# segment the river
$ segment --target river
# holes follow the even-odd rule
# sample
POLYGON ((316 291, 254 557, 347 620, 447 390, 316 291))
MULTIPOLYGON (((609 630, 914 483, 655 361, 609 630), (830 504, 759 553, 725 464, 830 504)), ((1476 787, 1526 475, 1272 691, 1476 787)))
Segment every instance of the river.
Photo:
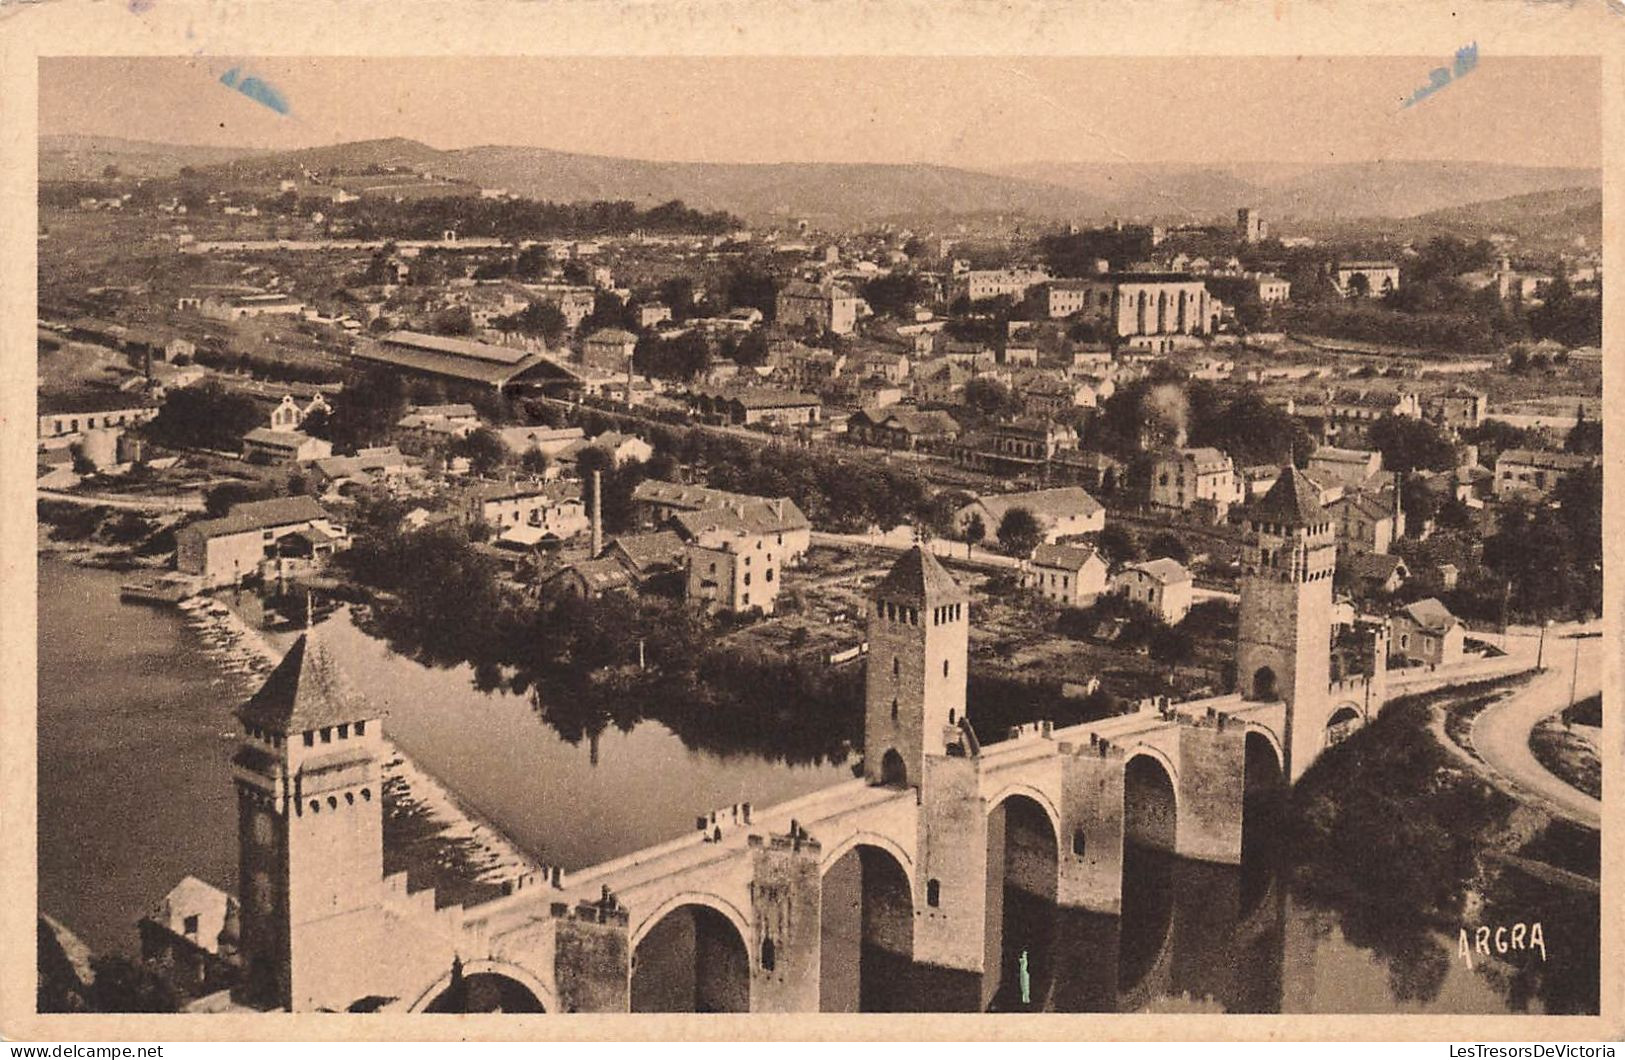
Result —
MULTIPOLYGON (((134 922, 186 874, 235 890, 235 821, 228 757, 234 741, 231 710, 257 679, 173 612, 123 605, 116 596, 120 575, 44 559, 39 564, 39 904, 100 952, 135 950, 134 922)), ((1411 931, 1403 947, 1386 946, 1348 917, 1296 896, 1261 863, 1229 870, 1149 855, 1129 863, 1123 918, 1081 917, 1011 893, 1006 900, 1006 967, 1028 956, 1029 998, 1023 1002, 1009 973, 993 1007, 1017 1010, 1492 1013, 1595 1008, 1596 957, 1582 929, 1548 942, 1552 963, 1532 969, 1530 953, 1461 959, 1451 932, 1411 931)), ((354 682, 386 710, 385 731, 420 765, 537 862, 575 869, 680 835, 703 813, 744 800, 761 807, 851 777, 848 763, 793 766, 754 754, 691 750, 663 726, 648 719, 571 744, 549 726, 529 696, 475 690, 468 667, 433 670, 401 657, 340 618, 322 624, 321 635, 354 682)), ((976 1007, 976 990, 917 983, 904 976, 896 1003, 927 990, 944 1007, 976 1007)), ((1540 906, 1548 891, 1538 888, 1519 897, 1540 906)))

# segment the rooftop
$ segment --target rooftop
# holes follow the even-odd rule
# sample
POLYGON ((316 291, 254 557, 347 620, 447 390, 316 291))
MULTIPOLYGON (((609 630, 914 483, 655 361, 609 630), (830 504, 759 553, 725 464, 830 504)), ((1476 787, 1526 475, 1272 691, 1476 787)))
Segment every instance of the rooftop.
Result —
POLYGON ((1040 544, 1034 550, 1031 559, 1032 565, 1078 572, 1094 557, 1099 554, 1093 547, 1064 544, 1040 544))
POLYGON ((1182 565, 1171 558, 1163 557, 1131 564, 1124 569, 1140 571, 1164 584, 1171 584, 1193 580, 1190 572, 1182 565))
POLYGON ((314 498, 306 495, 240 503, 232 507, 226 516, 193 524, 185 530, 210 538, 292 524, 329 519, 328 514, 314 498))
POLYGON ((238 709, 237 715, 244 724, 283 734, 299 733, 333 725, 381 717, 383 712, 369 703, 343 675, 313 630, 307 630, 294 644, 258 691, 238 709))
POLYGON ((872 593, 873 597, 914 603, 925 606, 968 601, 968 594, 932 554, 918 544, 900 557, 872 593))
POLYGON ((1274 484, 1250 514, 1252 521, 1259 523, 1271 523, 1290 526, 1315 526, 1329 521, 1319 498, 1320 491, 1303 472, 1288 464, 1274 484))
POLYGON ((1005 513, 1014 508, 1025 508, 1037 517, 1069 517, 1077 515, 1091 515, 1103 510, 1102 505, 1080 487, 1060 487, 1047 489, 983 496, 978 500, 996 520, 1002 520, 1005 513))

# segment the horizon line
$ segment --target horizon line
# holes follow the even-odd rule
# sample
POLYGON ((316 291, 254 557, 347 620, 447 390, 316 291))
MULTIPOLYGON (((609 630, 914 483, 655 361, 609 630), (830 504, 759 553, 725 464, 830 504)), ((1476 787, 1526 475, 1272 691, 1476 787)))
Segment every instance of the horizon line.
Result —
POLYGON ((932 160, 814 160, 810 159, 738 160, 668 159, 573 150, 539 144, 511 143, 485 143, 443 148, 423 139, 402 135, 383 135, 286 147, 261 147, 244 144, 215 144, 161 140, 92 132, 38 132, 36 137, 37 144, 50 137, 73 137, 181 149, 243 151, 266 155, 277 155, 387 141, 403 141, 443 153, 489 149, 523 149, 548 151, 557 154, 628 162, 676 165, 776 166, 783 165, 933 167, 1007 176, 1012 167, 1041 165, 1118 167, 1127 166, 1158 166, 1221 169, 1231 167, 1273 166, 1322 167, 1397 163, 1404 164, 1487 165, 1536 170, 1584 170, 1602 173, 1605 165, 1546 164, 1505 161, 1479 158, 1385 157, 1323 161, 1301 161, 1285 159, 1211 160, 1114 160, 1039 158, 1007 163, 996 169, 968 163, 932 160))

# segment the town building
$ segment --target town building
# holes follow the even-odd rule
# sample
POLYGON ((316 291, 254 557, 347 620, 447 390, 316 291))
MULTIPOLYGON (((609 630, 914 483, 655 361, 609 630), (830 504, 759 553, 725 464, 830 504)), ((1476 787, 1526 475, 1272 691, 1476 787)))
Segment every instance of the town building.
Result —
POLYGON ((191 308, 204 317, 224 321, 231 321, 268 316, 301 317, 306 309, 304 304, 283 293, 256 291, 220 291, 202 295, 191 308))
POLYGON ((569 595, 581 599, 597 600, 611 593, 630 593, 637 587, 632 575, 618 559, 606 557, 581 560, 563 567, 545 579, 539 588, 543 596, 569 595))
POLYGON ((684 576, 687 562, 687 547, 681 536, 670 530, 619 535, 611 540, 600 557, 615 560, 626 570, 640 591, 650 591, 667 579, 684 576))
POLYGON ((593 286, 557 283, 523 284, 523 289, 538 301, 555 307, 564 318, 567 327, 572 331, 580 326, 582 322, 594 312, 596 305, 596 290, 593 286))
POLYGON ((625 372, 630 365, 637 342, 637 336, 620 328, 605 328, 594 332, 583 341, 581 363, 588 367, 613 372, 625 372))
POLYGON ((292 535, 302 535, 303 543, 284 551, 299 552, 307 545, 312 565, 317 565, 348 545, 348 534, 343 525, 334 523, 328 513, 313 497, 297 496, 236 504, 225 517, 195 522, 176 531, 176 570, 199 578, 203 589, 239 584, 247 578, 276 573, 280 541, 292 535))
POLYGON ((1338 567, 1344 574, 1351 589, 1361 596, 1396 593, 1411 577, 1408 566, 1401 557, 1391 554, 1363 552, 1348 552, 1338 558, 1338 567))
POLYGON ((249 462, 273 465, 285 465, 303 463, 322 459, 332 456, 332 444, 324 439, 313 437, 297 430, 278 430, 267 428, 256 428, 242 438, 242 458, 249 462))
POLYGON ((830 282, 818 283, 795 281, 786 285, 776 296, 776 323, 781 327, 793 329, 809 329, 818 333, 829 332, 839 335, 851 334, 855 329, 862 301, 854 292, 839 284, 830 282))
POLYGON ((559 427, 515 427, 497 428, 495 432, 511 452, 520 456, 532 450, 538 450, 550 459, 557 458, 563 451, 579 445, 585 441, 585 430, 579 426, 559 427))
POLYGON ((773 425, 788 426, 816 424, 822 417, 822 401, 815 395, 769 387, 745 387, 747 388, 702 389, 694 394, 693 403, 696 414, 707 423, 735 426, 773 425))
POLYGON ((692 537, 695 528, 707 524, 702 519, 686 525, 680 520, 684 517, 726 511, 746 529, 773 536, 775 548, 781 549, 786 566, 796 563, 810 548, 810 521, 793 500, 786 498, 766 498, 697 486, 646 478, 634 488, 632 498, 637 525, 650 529, 670 527, 686 539, 692 537))
POLYGON ((1483 392, 1458 384, 1446 390, 1429 395, 1422 400, 1423 415, 1428 421, 1452 430, 1475 429, 1482 424, 1488 408, 1487 395, 1483 392))
POLYGON ((193 876, 185 876, 138 924, 142 961, 165 976, 179 990, 189 996, 200 996, 229 986, 236 973, 232 959, 237 943, 237 902, 225 892, 193 876))
POLYGON ((1383 471, 1382 453, 1376 450, 1345 449, 1332 446, 1320 446, 1310 455, 1306 470, 1318 481, 1324 484, 1340 484, 1349 488, 1359 488, 1371 481, 1383 471))
POLYGON ((810 392, 820 391, 843 372, 847 359, 846 355, 825 348, 808 346, 795 342, 785 344, 770 354, 774 381, 789 388, 810 392))
POLYGON ((678 518, 686 533, 688 575, 686 600, 709 611, 743 612, 755 609, 772 615, 782 581, 779 574, 785 559, 781 535, 753 531, 743 519, 735 518, 730 510, 722 509, 704 513, 686 513, 678 518))
POLYGON ((639 327, 645 329, 652 328, 662 323, 673 319, 671 306, 658 302, 640 304, 637 309, 639 327))
POLYGON ((1181 621, 1189 611, 1192 603, 1193 580, 1189 571, 1175 560, 1165 557, 1128 565, 1111 577, 1111 591, 1143 606, 1164 623, 1174 625, 1181 621))
POLYGON ((332 491, 349 484, 372 485, 399 481, 413 470, 411 462, 394 446, 360 448, 353 456, 332 456, 314 461, 311 472, 316 481, 332 491))
POLYGON ((571 538, 587 530, 589 525, 578 482, 481 482, 469 488, 463 498, 464 518, 470 522, 482 522, 501 532, 514 527, 530 527, 562 540, 571 538))
POLYGON ((1038 419, 1046 419, 1081 408, 1095 408, 1098 396, 1094 387, 1084 382, 1040 375, 1029 379, 1018 387, 1017 392, 1026 416, 1038 419))
POLYGON ((1002 269, 967 270, 958 273, 953 277, 950 289, 950 300, 966 299, 972 303, 997 298, 1008 298, 1018 303, 1024 300, 1030 290, 1050 280, 1049 271, 1039 268, 1008 268, 1002 269))
POLYGON ((88 431, 135 427, 157 418, 159 406, 148 398, 106 391, 83 391, 72 393, 40 393, 38 400, 38 437, 42 447, 65 446, 76 437, 88 431))
POLYGON ((1041 530, 1044 543, 1055 543, 1061 539, 1099 532, 1105 528, 1105 508, 1081 487, 1069 486, 977 497, 956 511, 953 520, 954 528, 962 535, 975 519, 979 519, 987 539, 995 539, 1006 515, 1015 508, 1025 509, 1033 515, 1041 530))
POLYGON ((964 467, 1006 475, 1016 475, 1040 471, 1059 453, 1077 448, 1077 431, 1072 427, 1034 418, 1020 418, 997 424, 991 428, 964 436, 950 446, 950 455, 964 467))
POLYGON ((1089 546, 1058 544, 1041 544, 1035 548, 1023 573, 1023 585, 1038 591, 1046 598, 1064 607, 1084 607, 1092 604, 1107 587, 1108 565, 1097 550, 1089 546))
POLYGON ((1495 498, 1503 501, 1515 499, 1534 500, 1545 499, 1566 477, 1590 469, 1597 465, 1597 457, 1589 455, 1522 449, 1509 449, 1501 452, 1496 461, 1494 487, 1495 498))
POLYGON ((398 429, 417 432, 430 436, 461 438, 471 434, 481 426, 481 421, 474 407, 466 403, 409 405, 406 413, 396 424, 398 429))
POLYGON ((1399 490, 1392 487, 1385 491, 1362 489, 1348 491, 1326 507, 1334 522, 1335 533, 1340 553, 1359 552, 1381 554, 1389 552, 1391 547, 1404 533, 1405 525, 1399 490))
POLYGON ((462 384, 473 384, 500 389, 522 384, 545 385, 553 384, 578 385, 583 381, 580 374, 545 353, 463 339, 397 330, 374 340, 361 340, 351 355, 360 361, 385 365, 407 375, 462 384))
POLYGON ((939 447, 953 440, 959 434, 959 425, 948 413, 940 410, 925 411, 899 408, 864 408, 853 414, 847 421, 847 435, 853 442, 882 448, 914 451, 939 447))
POLYGON ((1233 461, 1222 452, 1210 446, 1165 450, 1157 455, 1151 468, 1150 503, 1158 507, 1182 511, 1201 509, 1207 511, 1211 521, 1223 520, 1231 505, 1241 501, 1233 461))
POLYGON ((1460 662, 1464 658, 1465 626, 1438 599, 1430 597, 1401 607, 1390 617, 1390 648, 1392 656, 1408 665, 1435 667, 1460 662))
POLYGON ((292 393, 285 393, 270 412, 268 427, 272 432, 289 432, 298 431, 308 416, 319 411, 330 415, 333 409, 321 392, 315 392, 302 402, 292 393))
POLYGON ((1380 297, 1398 288, 1400 284, 1400 271, 1398 265, 1389 261, 1353 261, 1335 264, 1329 275, 1338 292, 1345 297, 1380 297))

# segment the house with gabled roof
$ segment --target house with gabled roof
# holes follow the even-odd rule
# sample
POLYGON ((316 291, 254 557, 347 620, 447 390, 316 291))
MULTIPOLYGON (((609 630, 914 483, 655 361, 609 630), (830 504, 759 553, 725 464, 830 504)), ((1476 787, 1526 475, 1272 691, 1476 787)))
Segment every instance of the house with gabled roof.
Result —
POLYGON ((1410 665, 1425 665, 1431 667, 1459 662, 1464 659, 1465 627, 1438 598, 1431 597, 1400 607, 1390 618, 1390 653, 1410 665))
POLYGON ((1108 565, 1099 552, 1090 545, 1046 544, 1037 545, 1030 557, 1022 579, 1025 586, 1036 590, 1046 598, 1066 607, 1084 607, 1093 603, 1107 588, 1108 565))

